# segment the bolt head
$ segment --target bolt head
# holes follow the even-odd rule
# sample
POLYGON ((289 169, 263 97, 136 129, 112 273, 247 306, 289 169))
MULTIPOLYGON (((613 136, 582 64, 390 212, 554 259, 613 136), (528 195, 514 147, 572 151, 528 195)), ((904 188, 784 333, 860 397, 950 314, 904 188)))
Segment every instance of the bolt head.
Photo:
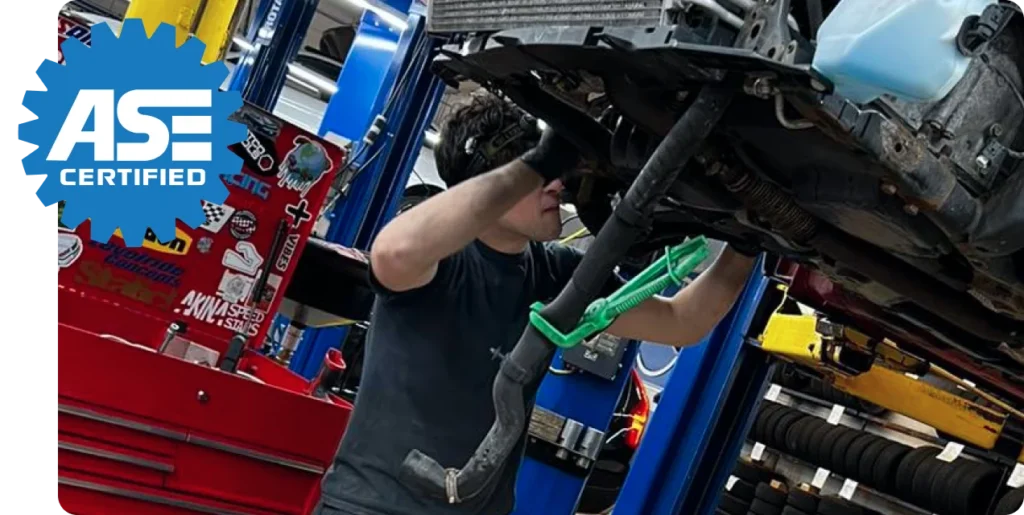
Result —
POLYGON ((882 192, 887 195, 895 195, 897 192, 897 188, 894 184, 888 183, 883 183, 881 187, 882 192))
POLYGON ((200 403, 204 404, 208 402, 209 400, 209 395, 203 390, 199 390, 197 393, 197 399, 200 403))
POLYGON ((987 156, 983 155, 979 155, 976 159, 975 164, 980 169, 987 169, 991 164, 991 160, 987 156))
POLYGON ((909 215, 914 216, 918 214, 919 213, 919 209, 916 205, 908 204, 904 206, 904 211, 909 215))

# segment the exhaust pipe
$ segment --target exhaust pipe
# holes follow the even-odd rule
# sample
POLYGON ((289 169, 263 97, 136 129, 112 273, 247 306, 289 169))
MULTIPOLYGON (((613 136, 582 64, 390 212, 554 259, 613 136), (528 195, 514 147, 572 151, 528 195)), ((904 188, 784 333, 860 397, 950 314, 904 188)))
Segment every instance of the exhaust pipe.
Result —
MULTIPOLYGON (((719 121, 733 98, 734 92, 721 86, 705 86, 692 105, 680 118, 657 148, 599 233, 570 280, 556 299, 539 313, 561 331, 568 332, 578 323, 588 305, 596 298, 605 282, 628 249, 650 227, 652 210, 719 121)), ((496 420, 475 453, 461 469, 445 468, 434 459, 417 450, 410 451, 403 463, 402 480, 408 486, 432 498, 444 499, 451 505, 475 498, 490 486, 518 443, 523 439, 528 413, 527 398, 532 397, 552 358, 555 348, 534 326, 528 326, 516 346, 504 359, 493 386, 496 420)))

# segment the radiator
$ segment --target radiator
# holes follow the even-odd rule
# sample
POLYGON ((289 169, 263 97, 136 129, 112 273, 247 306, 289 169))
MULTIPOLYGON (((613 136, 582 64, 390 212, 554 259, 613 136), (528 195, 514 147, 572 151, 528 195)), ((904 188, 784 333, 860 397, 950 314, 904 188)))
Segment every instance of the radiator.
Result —
POLYGON ((430 0, 428 14, 428 30, 437 33, 492 31, 524 27, 581 25, 588 26, 653 26, 659 23, 662 10, 662 0, 430 0))

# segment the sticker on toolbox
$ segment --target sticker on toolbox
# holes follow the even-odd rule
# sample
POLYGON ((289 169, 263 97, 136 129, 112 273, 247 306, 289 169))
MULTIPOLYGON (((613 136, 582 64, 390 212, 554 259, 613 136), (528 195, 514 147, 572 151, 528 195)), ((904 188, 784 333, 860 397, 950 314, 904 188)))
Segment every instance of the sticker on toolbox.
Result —
POLYGON ((83 261, 75 268, 74 281, 78 285, 91 287, 97 290, 118 295, 133 300, 162 311, 166 311, 171 309, 177 296, 177 290, 159 287, 147 282, 138 277, 125 277, 119 274, 115 268, 92 261, 83 261))
POLYGON ((243 211, 237 211, 230 220, 230 231, 233 237, 240 240, 245 240, 251 237, 257 230, 257 218, 253 212, 245 210, 243 211))
POLYGON ((60 268, 67 268, 74 264, 81 256, 83 252, 83 243, 81 238, 71 230, 58 228, 58 263, 60 268))
POLYGON ((299 241, 299 234, 289 234, 286 239, 279 255, 275 263, 276 269, 281 272, 285 272, 289 267, 299 241))
POLYGON ((181 281, 184 271, 180 266, 154 256, 143 250, 135 248, 127 248, 111 243, 101 243, 94 241, 89 241, 89 247, 94 248, 105 254, 104 264, 138 275, 151 281, 173 287, 181 287, 181 281))
POLYGON ((213 246, 214 242, 213 238, 207 237, 202 237, 197 241, 196 246, 197 249, 201 254, 205 254, 209 253, 213 246))
POLYGON ((312 218, 312 214, 308 210, 308 200, 302 199, 295 205, 291 204, 287 205, 285 210, 291 221, 291 226, 294 230, 298 228, 304 223, 312 218))
POLYGON ((233 207, 226 205, 203 201, 203 210, 207 220, 199 227, 214 233, 218 233, 233 215, 235 211, 233 207))
MULTIPOLYGON (((151 229, 147 229, 144 237, 142 247, 164 253, 181 256, 187 255, 192 243, 192 238, 180 228, 176 228, 176 237, 170 241, 166 242, 160 242, 155 232, 151 229)), ((123 236, 119 229, 114 231, 114 235, 123 239, 123 236)))
POLYGON ((256 276, 264 262, 257 249, 252 243, 245 241, 240 241, 236 243, 235 248, 226 250, 222 259, 222 263, 226 268, 252 276, 256 276))
POLYGON ((224 328, 233 332, 241 332, 247 336, 254 337, 259 333, 260 326, 266 318, 265 312, 248 307, 243 304, 229 301, 214 295, 205 294, 192 289, 181 301, 179 307, 174 309, 175 312, 202 322, 224 328))
POLYGON ((333 168, 333 163, 323 146, 301 135, 294 139, 294 147, 287 153, 278 166, 278 186, 299 192, 300 198, 305 198, 313 186, 317 184, 326 173, 333 168))
POLYGON ((242 152, 238 154, 242 157, 247 169, 263 177, 273 177, 277 174, 276 165, 278 160, 275 151, 275 141, 274 137, 264 136, 250 130, 246 139, 241 144, 242 152))
POLYGON ((269 306, 277 295, 281 285, 282 278, 279 274, 270 273, 267 277, 263 292, 257 300, 256 298, 256 308, 265 311, 269 311, 269 306))
POLYGON ((219 285, 217 295, 223 299, 231 303, 245 303, 250 297, 255 280, 251 277, 247 275, 234 272, 230 270, 225 270, 219 285))
POLYGON ((268 200, 270 195, 270 185, 259 180, 245 173, 240 173, 233 175, 224 175, 224 181, 227 185, 237 187, 264 201, 268 200))

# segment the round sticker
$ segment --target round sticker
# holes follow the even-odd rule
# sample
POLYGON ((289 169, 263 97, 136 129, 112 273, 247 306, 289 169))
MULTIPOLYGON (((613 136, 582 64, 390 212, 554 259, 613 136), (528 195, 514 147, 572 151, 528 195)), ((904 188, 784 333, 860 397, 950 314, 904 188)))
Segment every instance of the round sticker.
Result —
POLYGON ((239 211, 235 213, 230 222, 230 231, 233 236, 240 240, 245 240, 249 238, 256 232, 257 226, 257 221, 255 215, 249 211, 239 211))

